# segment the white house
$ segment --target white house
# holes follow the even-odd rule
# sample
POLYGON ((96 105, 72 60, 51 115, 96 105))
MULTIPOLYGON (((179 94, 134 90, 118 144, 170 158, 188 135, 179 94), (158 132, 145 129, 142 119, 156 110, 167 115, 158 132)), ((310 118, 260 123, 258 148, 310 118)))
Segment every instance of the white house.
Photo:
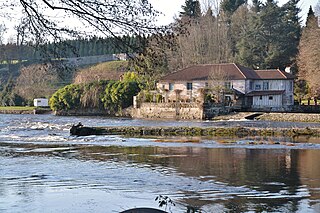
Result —
POLYGON ((224 95, 234 101, 241 102, 241 107, 254 110, 281 111, 289 110, 294 105, 293 90, 294 76, 278 69, 264 70, 255 70, 233 63, 227 64, 208 64, 192 66, 178 71, 165 76, 157 83, 157 88, 162 91, 166 91, 167 99, 175 99, 178 91, 180 97, 178 98, 191 101, 200 96, 200 89, 204 89, 210 87, 210 84, 217 82, 223 82, 224 87, 233 91, 233 95, 225 94, 224 95))

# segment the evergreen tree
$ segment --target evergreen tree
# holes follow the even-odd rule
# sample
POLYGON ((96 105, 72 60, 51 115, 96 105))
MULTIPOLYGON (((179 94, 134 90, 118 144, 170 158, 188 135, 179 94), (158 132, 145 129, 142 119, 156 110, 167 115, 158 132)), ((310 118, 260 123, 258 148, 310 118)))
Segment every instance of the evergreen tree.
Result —
MULTIPOLYGON (((273 0, 269 0, 259 8, 260 12, 256 13, 249 19, 248 30, 244 36, 237 43, 238 51, 236 57, 239 62, 250 67, 263 69, 272 68, 284 68, 286 65, 294 63, 295 57, 297 53, 297 47, 300 36, 300 19, 298 15, 299 9, 297 6, 298 0, 291 0, 281 8, 273 0)), ((253 10, 257 11, 258 1, 254 6, 253 10)))
POLYGON ((252 8, 251 8, 254 13, 256 13, 260 12, 261 6, 261 1, 259 0, 253 0, 252 3, 252 8))
POLYGON ((312 8, 312 6, 310 6, 307 16, 306 25, 306 27, 313 27, 317 26, 317 19, 314 12, 312 8))
POLYGON ((283 25, 286 36, 285 39, 285 44, 286 44, 283 55, 282 56, 284 62, 287 61, 288 65, 295 64, 297 53, 298 55, 298 48, 301 34, 301 30, 300 19, 299 14, 301 10, 298 6, 298 4, 300 0, 289 0, 287 3, 282 6, 284 13, 283 21, 284 23, 283 25))
POLYGON ((197 0, 186 0, 185 3, 186 4, 182 6, 183 11, 181 12, 180 13, 180 17, 198 18, 201 17, 201 13, 200 2, 197 0))
POLYGON ((240 6, 246 3, 248 1, 244 0, 223 0, 221 3, 221 8, 225 13, 230 14, 234 13, 238 8, 240 6))

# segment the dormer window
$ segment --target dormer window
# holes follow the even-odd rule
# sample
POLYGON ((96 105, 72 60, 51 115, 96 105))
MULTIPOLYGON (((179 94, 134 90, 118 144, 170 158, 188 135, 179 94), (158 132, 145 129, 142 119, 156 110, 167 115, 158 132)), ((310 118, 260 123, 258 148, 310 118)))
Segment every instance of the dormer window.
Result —
POLYGON ((263 90, 269 90, 269 82, 263 82, 263 90))
POLYGON ((261 90, 261 85, 260 84, 256 84, 255 86, 255 90, 261 90))

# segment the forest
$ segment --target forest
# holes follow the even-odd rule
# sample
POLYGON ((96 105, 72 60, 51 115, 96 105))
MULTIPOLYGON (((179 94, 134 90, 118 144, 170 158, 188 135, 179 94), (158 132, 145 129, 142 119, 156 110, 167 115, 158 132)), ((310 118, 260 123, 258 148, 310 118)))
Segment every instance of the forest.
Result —
MULTIPOLYGON (((139 82, 143 84, 145 89, 150 90, 154 89, 156 81, 165 74, 196 64, 221 63, 237 63, 255 69, 269 69, 290 67, 296 77, 295 95, 302 98, 320 96, 320 41, 320 30, 318 20, 320 13, 320 1, 315 8, 310 7, 306 21, 302 22, 299 5, 299 0, 289 0, 280 7, 275 0, 262 1, 256 0, 249 4, 244 0, 224 0, 220 2, 210 1, 186 0, 177 18, 163 31, 154 34, 128 35, 105 37, 96 37, 96 36, 56 42, 46 42, 40 45, 31 43, 19 44, 15 42, 0 45, 1 51, 0 59, 2 63, 0 71, 2 76, 4 68, 17 62, 36 61, 36 64, 22 66, 16 76, 6 72, 6 78, 2 77, 0 97, 1 105, 13 105, 24 104, 34 96, 50 97, 56 90, 74 81, 65 79, 75 77, 69 74, 71 70, 55 63, 47 64, 51 60, 57 58, 88 56, 119 53, 134 53, 134 57, 129 60, 126 70, 136 72, 139 78, 139 82), (47 78, 40 78, 42 83, 51 86, 46 92, 26 96, 21 93, 26 89, 19 87, 24 76, 34 76, 39 74, 29 74, 37 70, 47 78)), ((4 29, 3 25, 0 29, 4 29)), ((33 80, 34 84, 38 84, 33 80)))

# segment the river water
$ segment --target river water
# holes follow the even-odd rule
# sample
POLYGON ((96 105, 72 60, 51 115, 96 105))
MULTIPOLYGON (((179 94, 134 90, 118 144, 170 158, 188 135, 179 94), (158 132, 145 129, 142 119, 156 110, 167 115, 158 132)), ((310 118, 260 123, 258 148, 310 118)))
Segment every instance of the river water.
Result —
POLYGON ((187 212, 188 207, 204 212, 320 212, 320 140, 316 138, 212 138, 194 138, 190 140, 183 138, 172 138, 164 140, 157 138, 129 138, 118 136, 99 136, 77 137, 68 136, 71 125, 80 122, 87 126, 225 126, 284 127, 320 127, 318 123, 296 123, 249 121, 192 122, 188 121, 153 121, 91 117, 58 117, 51 115, 0 115, 0 212, 75 212, 117 212, 136 207, 146 207, 157 208, 171 212, 187 212), (160 195, 167 196, 174 202, 160 208, 155 198, 160 195))

